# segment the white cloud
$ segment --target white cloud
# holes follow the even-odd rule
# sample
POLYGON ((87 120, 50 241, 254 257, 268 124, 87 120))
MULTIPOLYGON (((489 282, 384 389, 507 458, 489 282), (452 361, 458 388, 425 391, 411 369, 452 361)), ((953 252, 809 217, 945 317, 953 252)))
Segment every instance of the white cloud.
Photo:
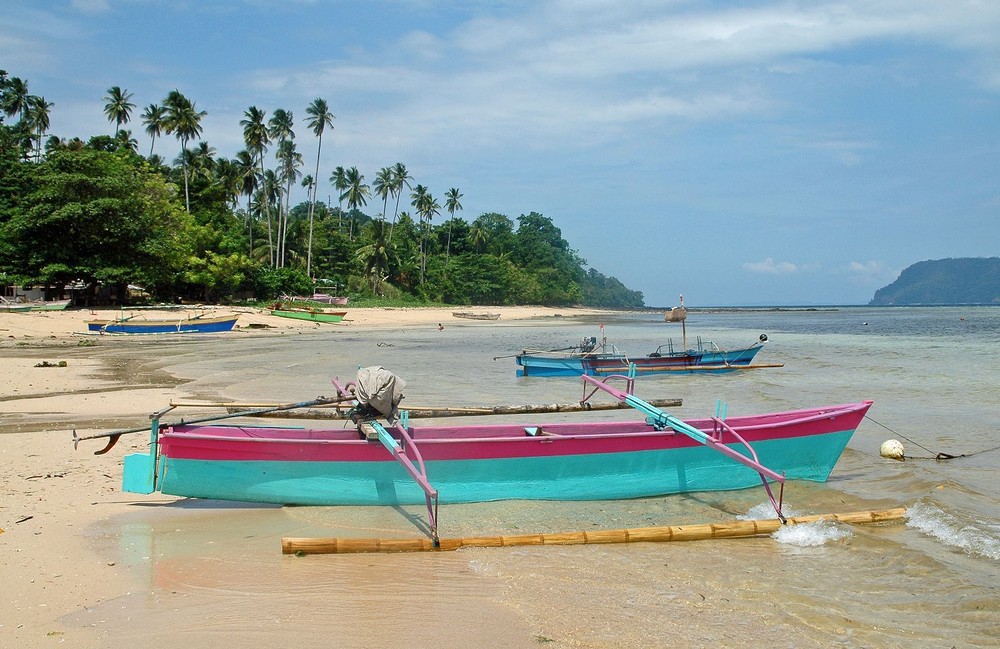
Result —
POLYGON ((780 275, 794 274, 800 272, 801 269, 795 264, 787 261, 781 262, 776 262, 772 257, 768 257, 764 260, 759 262, 747 262, 743 264, 743 268, 749 272, 765 274, 780 275))

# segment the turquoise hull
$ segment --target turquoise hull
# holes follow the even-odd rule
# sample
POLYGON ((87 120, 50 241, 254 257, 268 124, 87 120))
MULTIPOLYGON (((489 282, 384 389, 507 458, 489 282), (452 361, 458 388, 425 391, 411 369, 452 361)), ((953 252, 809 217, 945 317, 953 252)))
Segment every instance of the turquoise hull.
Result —
MULTIPOLYGON (((512 499, 564 500, 604 500, 638 498, 688 492, 732 490, 762 485, 758 473, 704 446, 631 452, 492 459, 427 461, 426 475, 439 493, 441 503, 479 502, 512 499)), ((426 496, 397 462, 343 462, 182 459, 160 457, 157 491, 178 496, 283 504, 322 505, 390 505, 423 504, 426 496)), ((840 432, 758 441, 753 444, 762 464, 792 479, 825 482, 852 435, 853 429, 840 432)), ((126 457, 125 484, 142 482, 145 478, 135 475, 149 465, 148 454, 126 457)), ((743 454, 746 449, 733 445, 743 454)))

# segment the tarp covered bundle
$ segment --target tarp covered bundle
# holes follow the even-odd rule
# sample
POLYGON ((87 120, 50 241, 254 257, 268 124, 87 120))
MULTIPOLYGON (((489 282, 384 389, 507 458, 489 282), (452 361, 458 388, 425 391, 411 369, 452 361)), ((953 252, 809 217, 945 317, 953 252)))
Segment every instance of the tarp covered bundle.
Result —
POLYGON ((360 405, 370 407, 380 413, 391 421, 398 417, 398 405, 404 397, 403 392, 406 382, 381 366, 372 366, 359 369, 356 381, 356 396, 360 405))

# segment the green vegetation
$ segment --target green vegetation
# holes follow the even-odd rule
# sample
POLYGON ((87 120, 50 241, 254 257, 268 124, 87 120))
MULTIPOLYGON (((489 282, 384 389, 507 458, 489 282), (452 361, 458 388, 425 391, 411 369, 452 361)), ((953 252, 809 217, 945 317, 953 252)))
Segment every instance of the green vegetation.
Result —
POLYGON ((256 106, 248 107, 241 122, 246 147, 232 159, 221 157, 201 138, 204 112, 176 89, 159 103, 149 104, 139 116, 151 141, 149 156, 141 155, 128 127, 136 107, 129 92, 117 86, 107 89, 104 113, 114 134, 68 139, 48 134, 51 103, 29 93, 27 81, 0 73, 0 283, 41 285, 60 294, 68 284, 85 285, 95 301, 102 286, 120 303, 129 299, 129 285, 140 286, 154 299, 211 301, 268 300, 285 294, 309 295, 315 290, 351 295, 353 304, 542 304, 627 308, 643 306, 643 296, 588 266, 569 245, 551 219, 534 212, 512 219, 500 213, 483 213, 470 223, 455 214, 463 210, 459 188, 448 189, 442 203, 399 162, 379 170, 370 186, 357 168, 337 166, 327 179, 338 200, 336 206, 315 200, 324 184, 320 162, 324 135, 333 130, 334 118, 325 100, 317 99, 306 108, 306 124, 317 142, 312 174, 303 177, 292 111, 278 108, 270 115, 256 106), (172 135, 180 142, 182 153, 170 164, 154 153, 158 138, 172 135), (292 206, 289 199, 296 184, 306 189, 307 201, 292 206))
POLYGON ((869 304, 871 306, 938 305, 1000 305, 1000 257, 988 258, 961 258, 921 261, 903 270, 898 279, 891 284, 878 290, 869 304))

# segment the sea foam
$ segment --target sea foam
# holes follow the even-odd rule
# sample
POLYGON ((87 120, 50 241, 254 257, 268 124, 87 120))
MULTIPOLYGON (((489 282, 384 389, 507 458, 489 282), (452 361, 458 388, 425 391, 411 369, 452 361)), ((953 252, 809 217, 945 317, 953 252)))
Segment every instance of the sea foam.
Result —
POLYGON ((949 546, 958 548, 970 554, 978 555, 995 560, 1000 560, 1000 531, 996 525, 977 521, 970 523, 963 522, 953 515, 930 503, 918 502, 907 508, 907 525, 949 546))

